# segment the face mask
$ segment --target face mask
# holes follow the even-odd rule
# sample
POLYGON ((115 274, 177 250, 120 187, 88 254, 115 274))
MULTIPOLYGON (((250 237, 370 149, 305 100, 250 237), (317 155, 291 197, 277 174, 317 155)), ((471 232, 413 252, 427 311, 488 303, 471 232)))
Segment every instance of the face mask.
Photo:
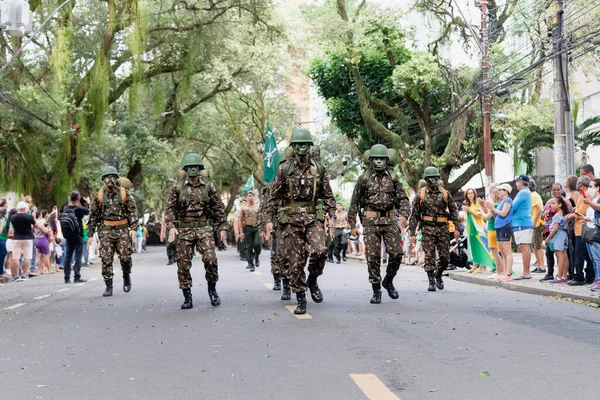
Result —
POLYGON ((116 185, 115 184, 115 177, 113 176, 108 176, 104 178, 104 180, 105 186, 110 190, 114 189, 116 185))
POLYGON ((593 187, 595 188, 589 188, 588 191, 588 195, 591 197, 595 196, 597 192, 597 188, 593 187))
POLYGON ((303 156, 307 155, 310 149, 310 143, 293 143, 292 147, 295 153, 300 156, 303 156))
POLYGON ((374 169, 378 171, 384 170, 387 166, 387 164, 388 160, 385 158, 381 158, 377 157, 379 158, 372 158, 371 161, 372 164, 374 169))
POLYGON ((429 177, 425 178, 426 182, 427 182, 428 186, 432 187, 440 185, 439 184, 439 177, 429 177))
POLYGON ((188 176, 189 177, 196 177, 200 175, 200 171, 202 170, 200 166, 190 166, 186 167, 186 172, 188 176))

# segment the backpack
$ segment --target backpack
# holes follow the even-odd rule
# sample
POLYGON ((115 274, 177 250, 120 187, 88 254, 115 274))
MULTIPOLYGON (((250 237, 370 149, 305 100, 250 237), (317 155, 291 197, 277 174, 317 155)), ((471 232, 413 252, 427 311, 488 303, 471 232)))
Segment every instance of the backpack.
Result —
POLYGON ((65 208, 61 214, 60 212, 59 219, 60 225, 63 237, 67 238, 71 238, 75 237, 79 235, 80 229, 80 225, 78 220, 73 209, 65 208))
MULTIPOLYGON (((422 206, 427 193, 426 189, 428 188, 424 187, 422 188, 421 188, 419 192, 420 204, 422 206)), ((449 192, 443 188, 441 187, 440 186, 439 190, 443 193, 445 201, 446 208, 447 208, 449 200, 449 192)))
MULTIPOLYGON (((126 198, 127 196, 126 189, 121 186, 119 186, 121 197, 123 207, 126 203, 126 198)), ((98 193, 98 205, 100 209, 102 206, 104 189, 100 189, 98 193)))

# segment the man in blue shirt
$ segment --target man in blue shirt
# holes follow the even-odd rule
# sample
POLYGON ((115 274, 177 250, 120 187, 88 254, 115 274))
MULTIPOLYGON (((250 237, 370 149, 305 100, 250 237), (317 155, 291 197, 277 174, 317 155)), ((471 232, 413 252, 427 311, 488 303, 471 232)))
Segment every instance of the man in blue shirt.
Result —
POLYGON ((518 245, 523 261, 523 272, 521 277, 515 279, 531 279, 530 270, 531 248, 530 249, 533 231, 533 221, 531 216, 532 204, 532 194, 528 187, 529 179, 527 175, 521 174, 515 179, 518 192, 513 201, 513 209, 512 226, 516 244, 518 245))

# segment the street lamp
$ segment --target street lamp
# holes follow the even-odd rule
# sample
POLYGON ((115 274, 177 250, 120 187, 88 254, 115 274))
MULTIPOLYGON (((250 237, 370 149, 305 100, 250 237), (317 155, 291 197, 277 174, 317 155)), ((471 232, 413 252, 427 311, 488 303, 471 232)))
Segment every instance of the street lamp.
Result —
POLYGON ((0 30, 6 30, 9 35, 15 37, 22 37, 26 34, 30 33, 32 28, 33 13, 31 12, 28 0, 4 0, 1 5, 0 10, 0 30))

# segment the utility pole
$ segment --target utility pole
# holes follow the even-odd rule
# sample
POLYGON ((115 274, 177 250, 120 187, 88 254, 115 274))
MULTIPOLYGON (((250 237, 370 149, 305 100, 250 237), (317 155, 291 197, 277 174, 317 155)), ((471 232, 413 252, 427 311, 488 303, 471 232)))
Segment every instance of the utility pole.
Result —
POLYGON ((561 53, 563 36, 563 23, 564 5, 563 0, 553 0, 552 7, 553 14, 552 23, 552 31, 553 51, 554 55, 553 60, 554 88, 554 158, 555 182, 565 182, 568 175, 567 168, 573 168, 568 166, 569 162, 568 158, 567 145, 566 125, 567 121, 566 114, 567 105, 565 70, 566 60, 561 53))
POLYGON ((491 102, 489 90, 489 40, 487 20, 488 18, 488 0, 481 0, 481 35, 483 51, 482 54, 482 89, 483 123, 483 146, 484 166, 486 178, 485 186, 488 187, 493 181, 492 157, 491 142, 491 102))

